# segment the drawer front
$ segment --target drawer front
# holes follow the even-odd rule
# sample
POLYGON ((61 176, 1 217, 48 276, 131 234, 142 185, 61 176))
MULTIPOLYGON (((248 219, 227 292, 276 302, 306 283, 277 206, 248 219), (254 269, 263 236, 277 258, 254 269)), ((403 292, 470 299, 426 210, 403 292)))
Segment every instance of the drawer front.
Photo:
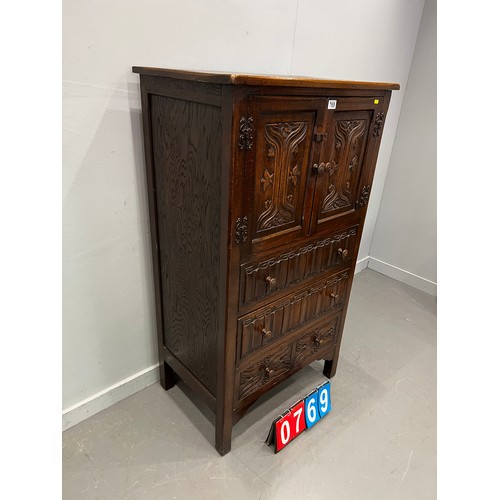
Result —
POLYGON ((255 361, 242 368, 237 376, 236 386, 236 401, 241 401, 258 391, 267 389, 271 387, 321 356, 326 351, 330 351, 335 347, 337 340, 338 325, 340 321, 340 313, 328 320, 311 327, 305 327, 301 333, 293 340, 277 347, 266 354, 262 358, 255 361))
POLYGON ((299 337, 294 344, 294 363, 303 365, 316 359, 316 353, 326 347, 331 347, 336 344, 337 338, 338 324, 340 320, 340 315, 336 315, 334 319, 325 325, 320 327, 310 329, 306 334, 299 337))
POLYGON ((285 335, 295 331, 307 322, 335 309, 342 309, 346 299, 348 281, 350 274, 350 269, 345 269, 293 294, 288 295, 283 298, 238 319, 238 334, 237 357, 241 359, 253 352, 267 345, 275 342, 285 335))
POLYGON ((267 356, 255 363, 249 366, 240 374, 239 383, 238 400, 241 400, 257 391, 262 387, 272 385, 273 381, 278 379, 290 370, 292 366, 292 344, 286 344, 267 356))
POLYGON ((278 256, 258 262, 247 263, 241 266, 241 301, 240 305, 244 306, 274 294, 292 284, 298 283, 314 275, 330 269, 350 263, 354 250, 359 226, 354 226, 345 230, 339 231, 330 237, 321 239, 299 249, 283 253, 278 256))

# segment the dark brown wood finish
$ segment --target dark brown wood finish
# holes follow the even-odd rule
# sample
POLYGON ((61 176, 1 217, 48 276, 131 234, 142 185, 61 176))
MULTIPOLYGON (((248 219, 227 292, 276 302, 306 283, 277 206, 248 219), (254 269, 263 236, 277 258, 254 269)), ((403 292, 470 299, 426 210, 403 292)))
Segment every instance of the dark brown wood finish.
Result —
POLYGON ((198 82, 256 86, 295 87, 316 88, 336 88, 382 90, 399 90, 400 86, 396 83, 372 82, 349 81, 341 80, 322 79, 304 76, 290 76, 231 73, 217 72, 191 71, 171 69, 144 67, 136 66, 132 68, 133 72, 146 75, 156 76, 176 79, 186 81, 194 81, 198 82))
POLYGON ((248 96, 248 112, 254 129, 263 133, 255 133, 252 146, 246 153, 244 191, 244 214, 248 219, 248 240, 243 246, 243 252, 247 254, 281 245, 285 242, 308 234, 309 213, 314 192, 311 188, 309 165, 317 159, 319 149, 312 138, 317 129, 317 123, 322 124, 324 111, 322 106, 324 99, 297 97, 292 98, 248 96))
POLYGON ((335 374, 352 281, 381 138, 392 90, 400 88, 397 84, 327 80, 309 78, 198 72, 136 67, 132 71, 141 74, 141 95, 155 291, 161 385, 168 390, 179 377, 216 413, 215 446, 222 456, 230 450, 232 427, 262 394, 316 359, 325 359, 324 374, 329 378, 335 374), (336 109, 328 109, 331 100, 336 100, 336 109))
POLYGON ((219 329, 218 301, 219 297, 220 222, 221 156, 221 123, 220 108, 200 103, 153 95, 150 97, 153 152, 157 206, 163 208, 158 215, 159 243, 161 268, 162 304, 164 320, 163 344, 212 394, 216 395, 216 353, 217 345, 213 333, 219 329))

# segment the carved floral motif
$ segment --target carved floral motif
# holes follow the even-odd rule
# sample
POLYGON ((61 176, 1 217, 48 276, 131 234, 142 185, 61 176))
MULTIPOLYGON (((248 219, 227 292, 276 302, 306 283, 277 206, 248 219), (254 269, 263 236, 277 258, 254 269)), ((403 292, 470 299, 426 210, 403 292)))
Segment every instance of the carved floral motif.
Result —
POLYGON ((262 187, 263 191, 265 191, 272 185, 273 181, 273 177, 274 173, 270 173, 267 169, 264 171, 264 175, 261 180, 262 187))
POLYGON ((297 181, 300 174, 300 169, 299 171, 298 165, 295 165, 289 174, 289 178, 294 186, 297 184, 297 181))
POLYGON ((377 113, 375 120, 375 122, 373 132, 373 136, 380 136, 382 131, 382 127, 384 119, 384 113, 377 113))
POLYGON ((243 116, 240 120, 240 125, 239 129, 240 133, 239 138, 239 148, 242 150, 246 149, 248 150, 252 148, 253 142, 253 130, 254 132, 253 118, 251 117, 247 118, 243 116))
POLYGON ((311 357, 326 345, 334 342, 337 329, 338 318, 335 318, 333 324, 323 328, 317 328, 312 332, 299 338, 296 343, 295 352, 295 362, 311 357))
POLYGON ((236 226, 235 241, 238 245, 239 244, 246 241, 247 240, 248 232, 248 220, 247 216, 242 217, 244 218, 238 218, 236 221, 236 226))
POLYGON ((271 380, 286 372, 291 366, 291 357, 290 346, 286 346, 276 352, 266 357, 257 363, 249 367, 242 372, 240 377, 239 398, 240 400, 251 394, 271 380))
POLYGON ((369 185, 367 186, 363 186, 362 191, 361 189, 361 194, 360 198, 358 202, 358 207, 361 207, 367 204, 369 199, 370 191, 370 187, 369 185))

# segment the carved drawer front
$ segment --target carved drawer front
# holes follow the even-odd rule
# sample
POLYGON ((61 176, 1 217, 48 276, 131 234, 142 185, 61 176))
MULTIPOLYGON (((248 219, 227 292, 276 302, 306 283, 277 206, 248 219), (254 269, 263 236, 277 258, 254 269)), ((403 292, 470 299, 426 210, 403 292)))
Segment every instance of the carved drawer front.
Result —
POLYGON ((293 354, 293 363, 296 364, 300 363, 301 364, 305 361, 313 361, 317 356, 318 352, 328 347, 332 347, 336 344, 338 327, 340 318, 340 314, 338 314, 330 321, 327 324, 314 327, 306 334, 298 338, 294 345, 293 354))
POLYGON ((237 399, 241 400, 253 393, 262 387, 270 384, 289 370, 292 365, 292 344, 289 343, 272 352, 265 357, 250 365, 240 373, 237 399))
POLYGON ((358 225, 350 228, 337 232, 330 237, 321 239, 301 248, 287 252, 275 257, 258 262, 241 265, 241 305, 243 306, 274 294, 291 284, 298 283, 318 273, 349 263, 352 257, 358 232, 358 225))
POLYGON ((317 322, 312 326, 305 326, 301 335, 280 346, 272 350, 268 349, 262 357, 242 368, 239 377, 236 382, 236 398, 239 402, 265 386, 272 386, 301 368, 324 355, 326 351, 332 351, 336 345, 338 328, 341 312, 321 322, 317 322))
POLYGON ((284 335, 294 331, 306 323, 332 310, 341 309, 345 302, 350 269, 346 269, 318 282, 293 294, 287 296, 255 311, 243 317, 238 320, 238 336, 237 355, 240 360, 252 352, 279 339, 284 335))

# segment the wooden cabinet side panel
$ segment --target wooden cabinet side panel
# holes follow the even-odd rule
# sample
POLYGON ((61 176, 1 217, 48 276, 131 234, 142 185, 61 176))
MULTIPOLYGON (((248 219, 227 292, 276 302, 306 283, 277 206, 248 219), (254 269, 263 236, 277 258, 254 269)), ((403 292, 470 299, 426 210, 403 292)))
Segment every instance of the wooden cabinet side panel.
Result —
POLYGON ((150 102, 152 129, 152 142, 159 243, 163 317, 163 341, 168 350, 215 396, 217 373, 217 336, 220 324, 219 284, 220 278, 221 193, 221 107, 156 95, 150 95, 150 102))

